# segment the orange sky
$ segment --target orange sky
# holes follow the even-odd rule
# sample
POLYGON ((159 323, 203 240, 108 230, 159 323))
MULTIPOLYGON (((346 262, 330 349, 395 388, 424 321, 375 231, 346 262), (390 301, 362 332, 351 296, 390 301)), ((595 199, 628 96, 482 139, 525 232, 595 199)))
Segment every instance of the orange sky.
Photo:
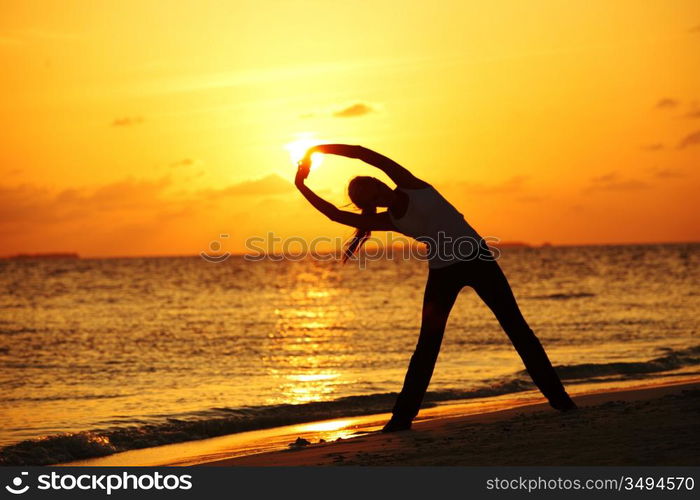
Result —
MULTIPOLYGON (((321 141, 362 144, 390 156, 439 188, 483 235, 534 243, 699 241, 700 126, 700 1, 492 1, 401 2, 397 1, 182 1, 62 2, 3 2, 0 7, 0 88, 0 255, 28 252, 76 251, 85 256, 195 254, 224 232, 231 235, 224 249, 242 252, 247 237, 273 233, 281 237, 348 236, 352 230, 325 220, 291 186, 294 168, 285 145, 303 136, 321 141)), ((340 158, 327 158, 308 183, 337 204, 349 203, 344 189, 351 175, 377 173, 370 167, 340 158)))

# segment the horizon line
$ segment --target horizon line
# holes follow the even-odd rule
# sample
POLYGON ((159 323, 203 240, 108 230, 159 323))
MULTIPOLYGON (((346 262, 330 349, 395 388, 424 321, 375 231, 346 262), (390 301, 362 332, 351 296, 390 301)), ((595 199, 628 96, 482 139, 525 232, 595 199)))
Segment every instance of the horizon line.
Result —
MULTIPOLYGON (((116 259, 139 258, 182 258, 201 257, 201 253, 145 254, 103 255, 82 255, 78 252, 72 251, 48 251, 44 252, 22 252, 0 256, 1 260, 26 259, 48 259, 52 258, 91 259, 116 259)), ((700 240, 687 240, 685 241, 673 241, 598 243, 555 243, 545 242, 540 244, 512 241, 505 241, 493 246, 498 248, 498 246, 516 248, 535 248, 587 247, 610 246, 644 246, 667 245, 700 244, 700 240)), ((255 254, 250 253, 230 252, 225 252, 221 255, 228 253, 230 257, 243 257, 255 254)), ((338 253, 340 250, 329 250, 324 252, 315 252, 324 255, 338 253)), ((283 256, 289 254, 279 253, 265 253, 264 256, 283 256)), ((392 248, 379 245, 375 248, 392 248)), ((405 246, 398 245, 393 248, 405 248, 405 246)))

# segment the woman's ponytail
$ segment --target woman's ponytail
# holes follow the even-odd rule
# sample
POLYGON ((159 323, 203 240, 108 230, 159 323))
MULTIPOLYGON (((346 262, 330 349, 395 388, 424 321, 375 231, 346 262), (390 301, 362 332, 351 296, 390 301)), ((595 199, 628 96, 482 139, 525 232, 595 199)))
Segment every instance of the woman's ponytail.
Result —
MULTIPOLYGON (((371 231, 366 229, 357 228, 355 233, 346 245, 342 259, 342 262, 345 263, 357 252, 371 235, 371 231)), ((362 209, 362 215, 373 215, 377 213, 377 206, 371 206, 362 209)))

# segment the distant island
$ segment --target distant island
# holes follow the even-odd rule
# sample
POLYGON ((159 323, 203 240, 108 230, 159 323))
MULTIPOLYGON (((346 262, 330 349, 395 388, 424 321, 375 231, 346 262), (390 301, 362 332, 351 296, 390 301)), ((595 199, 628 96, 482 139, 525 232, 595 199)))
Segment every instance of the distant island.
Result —
POLYGON ((488 242, 489 247, 518 247, 531 248, 530 244, 524 242, 514 241, 504 241, 500 242, 488 242))
POLYGON ((48 252, 46 253, 22 253, 5 257, 3 258, 10 259, 79 259, 80 257, 78 253, 72 252, 48 252))

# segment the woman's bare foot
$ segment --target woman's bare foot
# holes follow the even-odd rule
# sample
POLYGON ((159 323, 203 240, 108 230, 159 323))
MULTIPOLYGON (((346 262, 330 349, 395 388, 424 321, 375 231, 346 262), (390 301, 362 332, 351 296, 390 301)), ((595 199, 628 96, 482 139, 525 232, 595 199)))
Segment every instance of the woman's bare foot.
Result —
POLYGON ((578 408, 574 401, 567 394, 563 397, 559 398, 556 400, 550 401, 550 405, 554 408, 560 411, 564 412, 578 409, 578 408))
POLYGON ((411 420, 399 419, 392 417, 388 423, 384 426, 381 432, 385 433, 403 431, 411 429, 411 420))

